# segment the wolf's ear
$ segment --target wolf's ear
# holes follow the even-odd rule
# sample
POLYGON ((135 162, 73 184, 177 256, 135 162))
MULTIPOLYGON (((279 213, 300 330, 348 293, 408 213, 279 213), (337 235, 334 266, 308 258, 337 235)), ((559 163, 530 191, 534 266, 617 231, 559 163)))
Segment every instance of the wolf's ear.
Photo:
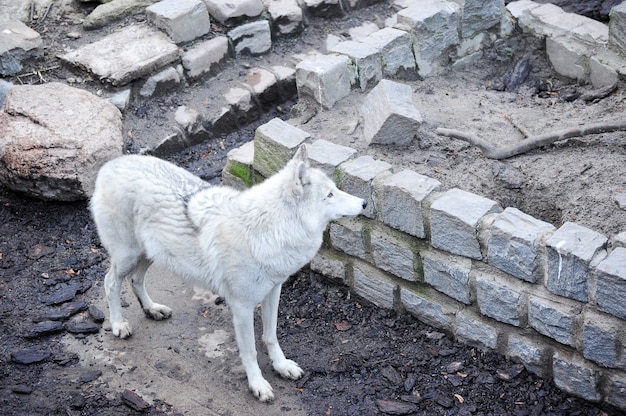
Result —
POLYGON ((304 143, 299 146, 299 147, 294 155, 292 159, 293 160, 297 162, 299 161, 304 162, 308 166, 309 163, 308 158, 308 154, 306 145, 304 143))
POLYGON ((308 168, 307 163, 303 161, 298 161, 296 165, 294 170, 293 183, 293 187, 292 191, 294 195, 299 198, 304 194, 304 186, 309 183, 308 172, 307 173, 308 168))

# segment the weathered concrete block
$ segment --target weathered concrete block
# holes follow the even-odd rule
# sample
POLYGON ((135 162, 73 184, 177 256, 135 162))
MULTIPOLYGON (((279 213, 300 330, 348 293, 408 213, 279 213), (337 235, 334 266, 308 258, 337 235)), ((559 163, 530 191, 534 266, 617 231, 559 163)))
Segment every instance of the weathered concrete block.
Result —
POLYGON ((477 235, 477 229, 480 219, 490 213, 495 213, 503 211, 495 201, 455 188, 446 192, 432 203, 430 217, 431 239, 433 247, 455 254, 477 259, 483 259, 477 235))
POLYGON ((626 248, 618 247, 613 250, 596 268, 597 280, 596 299, 600 309, 622 319, 626 319, 626 248))
POLYGON ((558 302, 553 299, 545 299, 535 296, 531 296, 529 300, 529 325, 540 333, 553 339, 565 345, 574 346, 576 341, 575 332, 582 311, 580 306, 558 302))
POLYGON ((319 55, 305 60, 297 64, 296 69, 296 83, 299 99, 309 98, 318 103, 324 108, 329 109, 333 107, 335 103, 349 94, 354 78, 354 71, 350 69, 350 58, 343 55, 319 55))
POLYGON ((316 255, 310 262, 310 269, 325 276, 334 279, 343 284, 347 284, 346 277, 346 264, 344 260, 339 258, 335 255, 334 255, 329 251, 322 249, 316 255))
POLYGON ((480 271, 476 271, 476 299, 482 314, 507 324, 519 327, 523 327, 526 323, 527 309, 527 296, 521 283, 506 279, 501 276, 480 271))
POLYGON ((204 0, 211 16, 226 26, 232 26, 243 21, 260 16, 263 11, 263 5, 262 0, 230 0, 227 2, 220 0, 204 0))
POLYGON ((365 43, 353 41, 350 40, 338 43, 329 48, 329 52, 335 52, 351 57, 356 68, 358 81, 361 91, 364 91, 378 83, 382 78, 382 66, 381 57, 378 51, 373 47, 365 43))
MULTIPOLYGON (((390 174, 392 166, 387 162, 375 160, 370 156, 362 156, 356 159, 350 160, 340 165, 336 176, 338 185, 342 190, 365 199, 371 202, 374 188, 373 181, 377 178, 381 178, 390 174)), ((378 209, 375 203, 369 203, 366 209, 364 210, 363 215, 372 218, 376 218, 378 209)))
POLYGON ((254 156, 254 142, 250 141, 239 147, 231 150, 227 154, 227 161, 222 173, 222 184, 239 189, 245 189, 261 181, 259 175, 255 173, 252 167, 254 156))
POLYGON ((497 348, 498 334, 498 330, 487 322, 479 315, 467 309, 460 311, 456 317, 456 329, 455 334, 459 341, 474 345, 483 350, 494 350, 497 348))
POLYGON ((567 77, 580 81, 586 79, 590 71, 589 66, 589 56, 593 54, 593 50, 578 42, 572 40, 570 35, 552 36, 546 38, 546 53, 550 62, 557 73, 567 77))
POLYGON ((541 377, 547 377, 549 374, 549 361, 551 361, 552 355, 550 351, 543 342, 540 342, 533 338, 515 334, 510 334, 508 338, 507 351, 507 356, 514 360, 521 362, 525 366, 527 370, 541 377))
POLYGON ((462 4, 461 35, 462 38, 468 38, 473 36, 478 32, 486 31, 499 24, 505 9, 504 0, 465 0, 462 4))
POLYGON ((226 59, 229 55, 229 44, 227 36, 218 36, 214 38, 195 45, 182 55, 182 63, 187 75, 191 78, 195 78, 205 74, 215 72, 226 59))
POLYGON ((210 17, 205 3, 201 0, 162 0, 146 8, 146 13, 147 21, 167 33, 174 42, 179 44, 190 41, 202 36, 210 31, 210 17))
POLYGON ((594 361, 606 367, 613 368, 618 368, 626 363, 624 360, 624 341, 626 337, 624 333, 624 322, 615 318, 610 318, 603 314, 588 312, 585 315, 582 331, 583 335, 583 355, 586 359, 594 361))
POLYGON ((40 34, 23 23, 18 19, 0 16, 0 49, 0 75, 5 76, 13 75, 22 72, 22 66, 21 62, 25 59, 38 56, 42 54, 42 40, 40 34))
POLYGON ((376 229, 371 230, 370 238, 373 258, 376 267, 408 281, 418 281, 416 273, 417 256, 416 249, 406 241, 396 238, 392 235, 376 229))
POLYGON ((296 0, 271 0, 267 7, 269 15, 270 14, 274 32, 279 35, 294 35, 301 32, 303 29, 303 13, 301 8, 296 0))
POLYGON ((61 60, 75 66, 87 69, 101 80, 116 86, 123 85, 135 79, 140 78, 178 59, 179 49, 165 34, 158 30, 141 24, 126 27, 93 43, 85 45, 72 52, 62 55, 61 60))
POLYGON ((487 258, 489 263, 503 271, 520 279, 533 283, 537 281, 541 263, 540 250, 541 246, 540 241, 543 236, 556 229, 552 225, 537 219, 522 212, 515 208, 509 207, 497 216, 491 228, 491 236, 488 242, 487 258))
POLYGON ((472 304, 470 281, 470 275, 472 264, 470 259, 451 255, 431 250, 422 252, 422 256, 424 275, 424 281, 439 291, 465 304, 472 304))
POLYGON ((412 315, 422 322, 433 327, 448 331, 452 331, 453 329, 456 315, 462 307, 449 298, 430 289, 421 290, 418 292, 403 287, 400 292, 402 305, 412 315))
POLYGON ((252 22, 240 25, 228 32, 228 36, 233 43, 235 52, 239 54, 260 55, 269 51, 272 45, 270 25, 267 20, 260 20, 258 21, 252 22))
POLYGON ((461 14, 460 6, 456 2, 445 0, 428 0, 418 2, 411 6, 398 12, 398 23, 407 25, 415 34, 415 41, 413 45, 413 50, 419 75, 423 77, 435 74, 447 61, 447 48, 459 43, 459 29, 461 14))
POLYGON ((587 228, 571 222, 567 222, 546 241, 548 257, 547 275, 545 285, 552 293, 585 302, 588 300, 590 279, 591 275, 590 270, 591 263, 600 260, 607 254, 604 248, 608 240, 605 236, 587 228))
POLYGON ((397 285, 376 269, 360 263, 354 266, 354 292, 358 295, 371 302, 377 306, 383 308, 390 309, 394 309, 395 293, 397 289, 397 285))
POLYGON ((364 138, 368 144, 393 144, 405 146, 410 144, 415 137, 422 122, 422 117, 412 101, 413 90, 409 85, 403 84, 388 80, 381 80, 370 92, 365 99, 360 111, 364 123, 363 130, 364 138))
POLYGON ((366 260, 367 258, 366 234, 362 224, 359 220, 352 218, 343 218, 330 224, 329 235, 331 247, 337 250, 342 251, 349 255, 366 260))
POLYGON ((332 143, 325 140, 321 139, 314 142, 308 146, 308 153, 311 166, 318 168, 325 172, 328 176, 333 177, 338 166, 343 163, 355 157, 357 153, 356 149, 332 143))
POLYGON ((556 352, 553 358, 553 374, 555 385, 562 390, 587 400, 596 402, 601 400, 602 395, 599 389, 600 377, 600 373, 593 368, 593 366, 573 354, 568 354, 564 352, 556 352))
POLYGON ((269 177, 283 168, 293 156, 300 145, 310 139, 310 134, 293 126, 278 118, 274 118, 268 122, 258 127, 255 133, 254 145, 255 143, 253 168, 265 177, 269 177))
POLYGON ((372 46, 381 53, 383 64, 383 75, 387 77, 392 77, 396 76, 402 78, 413 79, 417 77, 416 65, 412 49, 412 41, 409 33, 393 28, 384 28, 369 35, 363 42, 372 46))
POLYGON ((432 192, 440 189, 441 185, 439 181, 409 170, 404 170, 383 179, 376 187, 375 192, 380 208, 381 216, 384 223, 392 227, 420 238, 426 238, 423 202, 432 192))
POLYGON ((610 12, 609 33, 609 37, 608 44, 610 49, 623 56, 626 54, 626 3, 622 3, 613 7, 610 12))

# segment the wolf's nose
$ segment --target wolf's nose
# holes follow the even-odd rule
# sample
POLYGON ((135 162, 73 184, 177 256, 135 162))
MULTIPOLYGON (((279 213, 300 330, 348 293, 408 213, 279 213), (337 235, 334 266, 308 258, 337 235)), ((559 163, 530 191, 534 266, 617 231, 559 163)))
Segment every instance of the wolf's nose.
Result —
POLYGON ((362 203, 362 208, 364 209, 366 208, 368 203, 367 200, 363 200, 362 203))

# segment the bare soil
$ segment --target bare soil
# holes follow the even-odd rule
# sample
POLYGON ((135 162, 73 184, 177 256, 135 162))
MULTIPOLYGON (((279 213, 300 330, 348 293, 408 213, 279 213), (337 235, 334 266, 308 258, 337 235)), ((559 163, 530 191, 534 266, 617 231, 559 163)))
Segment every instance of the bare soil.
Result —
MULTIPOLYGON (((264 117, 227 135, 211 138, 191 148, 165 157, 217 185, 227 151, 252 139, 256 127, 274 117, 289 119, 314 136, 357 148, 359 152, 438 179, 447 188, 457 187, 494 199, 504 207, 512 206, 558 227, 569 220, 610 236, 626 229, 626 211, 618 207, 615 196, 626 191, 626 141, 622 132, 571 139, 502 161, 492 161, 464 142, 435 135, 435 127, 447 127, 472 132, 498 145, 523 140, 522 129, 535 134, 593 122, 616 120, 623 116, 626 98, 622 84, 608 97, 589 102, 572 98, 593 89, 556 76, 546 60, 541 42, 520 34, 487 50, 483 59, 468 68, 448 71, 422 81, 405 81, 414 88, 414 100, 425 120, 412 145, 405 148, 368 146, 363 142, 358 110, 365 94, 355 92, 328 111, 301 106, 292 112, 296 99, 263 109, 264 117), (503 91, 504 80, 521 59, 528 59, 532 70, 516 87, 503 91)), ((305 269, 285 284, 280 311, 279 334, 284 349, 307 370, 303 379, 295 383, 293 392, 311 415, 400 414, 433 415, 611 415, 619 413, 564 394, 551 381, 538 378, 506 358, 462 345, 409 316, 378 309, 305 269)), ((0 188, 0 407, 6 415, 84 415, 175 414, 171 405, 157 399, 143 411, 134 410, 113 387, 95 383, 103 369, 82 368, 77 355, 67 350, 60 338, 68 334, 88 340, 101 328, 101 314, 109 311, 93 308, 109 261, 99 242, 85 203, 57 203, 36 201, 0 188)), ((164 137, 171 130, 171 115, 178 105, 201 105, 212 100, 251 67, 290 62, 292 54, 322 49, 326 34, 345 35, 347 29, 368 20, 379 22, 394 11, 384 2, 337 19, 310 18, 304 35, 275 41, 272 53, 262 57, 238 57, 215 79, 184 86, 165 95, 133 101, 124 121, 130 151, 137 151, 140 137, 164 137)), ((108 96, 116 91, 75 70, 61 66, 28 76, 29 71, 58 66, 57 54, 69 45, 85 43, 141 17, 134 17, 96 32, 83 32, 78 22, 92 7, 73 2, 70 9, 53 15, 37 26, 46 43, 46 55, 11 81, 30 83, 58 80, 108 96), (73 42, 66 35, 77 30, 83 37, 73 42)))

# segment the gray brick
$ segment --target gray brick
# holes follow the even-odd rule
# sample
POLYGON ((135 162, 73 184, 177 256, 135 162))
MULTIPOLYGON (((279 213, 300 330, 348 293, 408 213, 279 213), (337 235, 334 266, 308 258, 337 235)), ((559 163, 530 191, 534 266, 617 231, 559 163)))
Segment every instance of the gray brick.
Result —
POLYGON ((605 236, 587 228, 571 222, 567 222, 546 241, 548 257, 548 264, 546 286, 552 293, 584 302, 588 301, 590 273, 590 263, 598 256, 603 256, 605 252, 603 248, 608 240, 605 236))
POLYGON ((319 104, 324 108, 329 109, 333 107, 335 103, 349 94, 351 90, 351 86, 354 82, 354 71, 350 68, 351 64, 349 57, 342 55, 336 55, 321 55, 312 57, 302 61, 296 65, 296 83, 299 99, 303 100, 307 98, 319 104))
POLYGON ((376 305, 376 306, 392 310, 394 306, 395 292, 398 286, 390 280, 379 271, 371 267, 360 264, 354 266, 354 289, 355 293, 376 305))
POLYGON ((526 214, 515 208, 509 207, 497 216, 491 228, 491 236, 488 243, 488 250, 487 255, 489 263, 503 271, 520 279, 533 283, 537 281, 541 261, 540 252, 540 238, 548 232, 555 230, 554 226, 526 214))
POLYGON ((363 42, 376 48, 382 54, 383 68, 383 75, 387 77, 397 75, 404 77, 411 78, 416 76, 416 65, 413 54, 411 36, 406 32, 392 28, 385 28, 370 34, 363 42))
POLYGON ((470 273, 472 265, 470 259, 439 252, 432 250, 422 252, 423 257, 424 277, 425 282, 429 284, 439 291, 465 304, 471 304, 470 273))
POLYGON ((146 8, 146 15, 148 22, 154 25, 168 34, 173 41, 178 44, 190 41, 202 36, 210 31, 210 17, 205 3, 201 0, 163 0, 151 5, 146 8))
POLYGON ((498 330, 487 322, 481 317, 472 311, 466 310, 461 310, 456 317, 456 328, 455 335, 459 340, 476 346, 483 350, 494 350, 497 348, 498 334, 498 330))
POLYGON ((581 309, 579 306, 557 302, 552 299, 543 299, 532 295, 529 300, 529 325, 540 333, 553 339, 563 344, 575 347, 576 340, 575 335, 577 323, 580 319, 581 309))
POLYGON ((348 147, 332 143, 326 140, 320 139, 308 145, 308 153, 311 166, 323 170, 328 176, 333 177, 338 166, 342 163, 354 158, 358 152, 354 149, 348 147))
POLYGON ((597 287, 596 296, 598 305, 600 309, 622 319, 626 319, 626 302, 623 300, 626 299, 626 248, 618 247, 613 250, 597 267, 597 287))
POLYGON ((612 374, 608 376, 607 388, 607 392, 605 398, 606 402, 622 410, 626 410, 626 376, 623 374, 612 374))
POLYGON ((546 347, 544 342, 536 338, 523 336, 524 335, 511 334, 508 339, 507 352, 507 356, 524 364, 527 370, 541 377, 546 377, 549 373, 549 368, 548 364, 552 356, 551 351, 546 347))
POLYGON ((430 216, 431 238, 433 246, 451 253, 482 260, 482 255, 477 235, 477 229, 480 219, 490 213, 502 212, 500 206, 495 202, 489 199, 455 188, 446 192, 432 203, 430 216))
POLYGON ((583 327, 583 354, 585 358, 596 362, 606 367, 617 368, 620 364, 620 360, 623 360, 624 348, 620 338, 625 328, 624 322, 614 318, 610 318, 601 314, 590 312, 585 315, 583 327))
POLYGON ((343 218, 330 224, 330 234, 329 232, 331 246, 336 249, 344 252, 350 255, 363 259, 367 259, 367 253, 365 241, 365 235, 362 224, 359 220, 352 218, 343 218))
POLYGON ((274 118, 256 129, 254 141, 255 144, 253 168, 266 177, 269 177, 284 167, 293 156, 300 145, 310 139, 310 134, 293 126, 278 118, 274 118))
POLYGON ((346 264, 344 260, 325 250, 320 250, 311 261, 310 264, 310 269, 325 276, 336 280, 343 284, 347 284, 346 277, 346 264))
POLYGON ((402 287, 400 292, 402 305, 409 313, 422 322, 433 327, 449 331, 453 330, 456 314, 463 306, 429 288, 418 291, 402 287))
POLYGON ((365 43, 353 41, 345 41, 337 44, 330 48, 328 52, 336 52, 348 56, 352 59, 357 71, 359 87, 363 91, 375 86, 382 78, 382 66, 381 57, 378 50, 371 46, 365 43))
POLYGON ((600 373, 589 364, 580 358, 573 354, 567 354, 562 352, 558 352, 554 354, 553 363, 553 375, 556 386, 569 393, 590 401, 598 402, 602 396, 599 390, 599 383, 600 373))
MULTIPOLYGON (((385 176, 391 173, 392 166, 387 162, 375 160, 370 156, 362 156, 356 159, 351 160, 340 165, 337 175, 338 179, 338 184, 341 189, 351 194, 371 201, 373 193, 373 182, 375 178, 385 176)), ((363 214, 370 218, 376 218, 377 214, 377 210, 376 203, 369 203, 363 214)))
POLYGON ((476 271, 476 296, 479 307, 482 314, 497 320, 501 322, 516 326, 524 326, 526 323, 526 315, 527 295, 524 293, 522 285, 519 281, 508 280, 500 276, 480 271, 476 271))
POLYGON ((424 222, 423 203, 432 192, 440 189, 441 183, 436 180, 409 170, 404 170, 383 179, 375 192, 380 205, 381 216, 384 223, 392 227, 422 239, 426 237, 424 222))
POLYGON ((374 229, 371 233, 371 241, 372 253, 375 265, 379 268, 405 280, 412 281, 417 281, 415 266, 417 261, 416 256, 416 251, 408 242, 395 238, 392 234, 374 229))

